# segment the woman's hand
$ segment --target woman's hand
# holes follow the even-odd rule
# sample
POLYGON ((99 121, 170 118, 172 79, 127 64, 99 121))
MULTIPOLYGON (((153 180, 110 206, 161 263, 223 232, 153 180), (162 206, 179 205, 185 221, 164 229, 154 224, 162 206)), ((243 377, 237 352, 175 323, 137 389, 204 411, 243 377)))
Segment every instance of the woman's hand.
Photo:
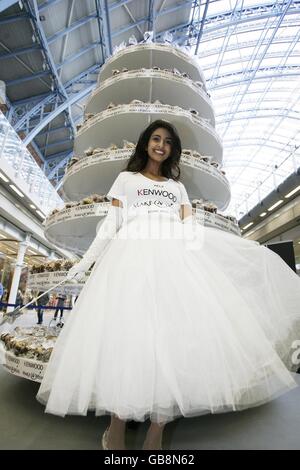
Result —
POLYGON ((79 270, 78 269, 78 264, 75 264, 68 272, 66 278, 67 281, 74 280, 78 281, 78 282, 84 279, 85 277, 85 271, 79 270))

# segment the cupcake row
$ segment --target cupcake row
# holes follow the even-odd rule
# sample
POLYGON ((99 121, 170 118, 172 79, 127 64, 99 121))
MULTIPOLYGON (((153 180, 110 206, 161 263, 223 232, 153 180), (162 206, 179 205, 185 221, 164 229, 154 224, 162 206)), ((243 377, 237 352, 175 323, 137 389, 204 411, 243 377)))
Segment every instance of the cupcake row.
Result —
POLYGON ((173 35, 168 31, 164 33, 163 38, 163 42, 158 42, 160 43, 153 42, 153 38, 154 34, 153 31, 146 31, 143 36, 143 40, 139 42, 135 35, 133 35, 128 38, 128 42, 124 41, 117 45, 113 49, 113 53, 112 57, 117 54, 124 50, 128 51, 128 49, 145 44, 162 47, 164 47, 171 50, 175 49, 188 56, 190 52, 190 48, 186 46, 181 46, 173 41, 173 35))
POLYGON ((217 207, 214 203, 206 201, 202 199, 194 199, 190 202, 192 202, 192 207, 194 211, 198 210, 202 210, 209 213, 216 214, 220 217, 226 220, 228 220, 238 226, 238 223, 237 218, 231 215, 224 215, 219 213, 217 207))
MULTIPOLYGON (((75 155, 70 159, 66 167, 66 171, 67 173, 68 169, 80 160, 85 157, 88 157, 94 155, 98 155, 109 152, 113 152, 117 150, 120 150, 121 148, 116 145, 116 144, 112 143, 108 148, 96 148, 90 147, 83 151, 84 156, 79 156, 75 155)), ((134 151, 136 144, 128 141, 127 140, 123 140, 123 144, 124 143, 122 148, 124 150, 130 150, 134 151)))
POLYGON ((37 265, 33 264, 30 269, 30 273, 33 274, 41 273, 46 272, 67 271, 69 271, 73 266, 76 262, 74 259, 74 261, 67 259, 60 259, 58 260, 52 261, 45 263, 37 265))
POLYGON ((52 210, 53 211, 49 213, 48 217, 50 217, 66 209, 69 209, 74 207, 88 205, 96 203, 101 203, 110 202, 110 200, 104 195, 93 194, 93 195, 84 198, 79 201, 72 201, 65 203, 64 207, 59 209, 56 208, 52 210))
MULTIPOLYGON (((172 74, 177 77, 188 78, 186 79, 190 80, 196 85, 200 88, 203 89, 203 82, 199 81, 194 81, 190 75, 175 68, 163 68, 156 66, 152 66, 154 67, 148 68, 142 67, 142 68, 134 70, 129 70, 126 66, 121 69, 113 69, 111 74, 112 78, 126 73, 127 74, 134 74, 142 72, 152 71, 159 72, 166 72, 172 74)), ((208 97, 212 96, 205 90, 204 90, 208 97)))
POLYGON ((3 343, 6 350, 18 357, 25 357, 28 359, 32 359, 44 362, 48 362, 54 346, 60 331, 60 328, 48 328, 40 326, 42 327, 25 328, 17 327, 10 333, 3 333, 0 338, 3 343))
MULTIPOLYGON (((80 160, 85 157, 89 157, 93 155, 97 156, 105 153, 112 152, 118 150, 122 150, 116 144, 112 144, 107 148, 101 148, 97 147, 97 148, 90 147, 83 152, 85 156, 80 156, 74 155, 69 161, 66 167, 66 172, 76 163, 80 160)), ((226 173, 221 167, 221 163, 214 161, 212 156, 205 156, 194 150, 188 149, 182 149, 182 157, 192 157, 197 159, 202 162, 212 166, 215 168, 219 169, 225 177, 226 173)), ((124 140, 124 144, 122 149, 134 151, 136 144, 128 141, 124 140)))
MULTIPOLYGON (((159 100, 155 100, 154 102, 142 101, 143 100, 134 99, 128 103, 116 104, 112 102, 108 104, 105 110, 110 110, 114 109, 116 110, 121 107, 125 105, 142 106, 147 105, 156 106, 168 106, 170 112, 183 111, 182 107, 168 105, 167 103, 163 103, 159 100)), ((198 117, 199 121, 205 124, 211 124, 211 120, 207 118, 201 117, 199 113, 196 109, 191 108, 183 110, 190 113, 193 117, 198 117)), ((76 125, 77 132, 83 127, 99 113, 86 113, 83 123, 76 125)))

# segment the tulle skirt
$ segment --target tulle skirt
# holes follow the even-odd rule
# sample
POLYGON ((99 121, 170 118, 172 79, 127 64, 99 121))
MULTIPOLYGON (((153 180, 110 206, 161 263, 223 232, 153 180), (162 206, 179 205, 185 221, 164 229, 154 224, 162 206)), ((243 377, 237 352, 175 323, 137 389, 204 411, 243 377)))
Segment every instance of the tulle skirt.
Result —
POLYGON ((290 371, 299 368, 300 310, 300 280, 278 255, 257 243, 217 229, 205 227, 189 228, 183 234, 183 226, 178 218, 151 214, 151 234, 145 216, 134 217, 122 226, 116 238, 112 240, 99 258, 74 307, 53 351, 37 396, 38 400, 46 405, 46 412, 62 416, 69 414, 85 415, 90 410, 94 410, 96 415, 113 414, 122 419, 142 421, 148 418, 155 422, 168 422, 179 416, 190 416, 244 409, 262 404, 295 387, 295 382, 290 371))

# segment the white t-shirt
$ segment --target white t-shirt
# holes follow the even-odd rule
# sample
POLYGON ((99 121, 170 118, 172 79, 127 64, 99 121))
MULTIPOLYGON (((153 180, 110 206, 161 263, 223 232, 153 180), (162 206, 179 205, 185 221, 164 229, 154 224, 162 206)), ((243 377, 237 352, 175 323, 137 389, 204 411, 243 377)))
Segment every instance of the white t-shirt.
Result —
POLYGON ((181 205, 191 205, 187 192, 183 184, 172 179, 164 181, 155 181, 141 174, 127 171, 123 171, 118 176, 114 182, 107 195, 109 199, 116 198, 123 202, 123 206, 129 212, 141 209, 164 209, 168 208, 171 212, 179 213, 181 205))

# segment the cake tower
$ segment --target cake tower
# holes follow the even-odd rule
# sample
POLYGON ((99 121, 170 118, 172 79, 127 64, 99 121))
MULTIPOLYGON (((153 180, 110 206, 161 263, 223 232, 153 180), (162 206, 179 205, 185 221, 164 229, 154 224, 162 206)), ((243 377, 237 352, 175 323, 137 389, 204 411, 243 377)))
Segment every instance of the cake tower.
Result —
MULTIPOLYGON (((101 69, 96 87, 86 103, 83 124, 77 126, 73 157, 67 168, 63 182, 63 191, 66 202, 64 209, 54 211, 47 218, 45 224, 45 235, 54 244, 80 255, 86 251, 96 234, 96 227, 106 214, 110 203, 106 195, 116 177, 125 167, 133 151, 139 136, 149 123, 157 119, 167 120, 174 124, 181 138, 183 150, 180 164, 182 181, 186 188, 193 207, 193 214, 200 223, 241 235, 235 218, 218 214, 228 206, 230 199, 230 187, 222 167, 222 144, 215 130, 215 115, 203 74, 194 58, 181 49, 167 44, 150 42, 121 48, 107 60, 101 69)), ((45 266, 44 272, 32 273, 28 287, 45 290, 56 284, 66 276, 67 270, 71 265, 62 264, 56 268, 52 263, 45 266)), ((39 373, 30 379, 40 381, 50 353, 26 359, 41 365, 39 373)), ((77 285, 71 284, 63 286, 66 293, 77 294, 85 281, 77 285)), ((18 356, 26 358, 26 350, 18 356)))
POLYGON ((157 119, 162 119, 172 122, 178 130, 182 142, 183 150, 181 161, 181 179, 193 204, 195 216, 200 222, 239 234, 239 229, 234 218, 217 214, 218 210, 223 211, 228 206, 230 198, 230 188, 222 167, 222 144, 215 130, 215 117, 213 107, 206 86, 204 77, 196 61, 181 50, 166 44, 148 43, 129 46, 119 51, 106 62, 100 71, 97 86, 87 101, 83 125, 79 125, 74 147, 74 156, 70 162, 63 181, 63 190, 65 198, 68 202, 65 208, 47 217, 45 234, 49 240, 61 247, 69 249, 79 254, 83 254, 93 240, 98 222, 106 214, 109 203, 105 196, 117 176, 125 167, 140 134, 149 123, 157 119))

